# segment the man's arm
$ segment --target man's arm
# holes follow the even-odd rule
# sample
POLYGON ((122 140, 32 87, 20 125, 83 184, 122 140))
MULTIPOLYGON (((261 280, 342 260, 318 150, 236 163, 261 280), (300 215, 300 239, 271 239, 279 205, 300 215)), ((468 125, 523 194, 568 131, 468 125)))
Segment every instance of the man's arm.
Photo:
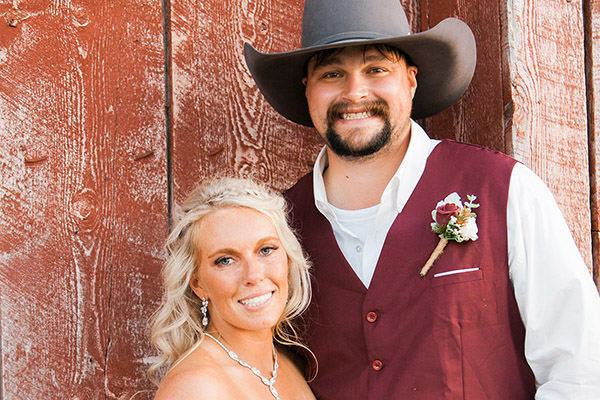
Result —
POLYGON ((549 189, 531 170, 521 164, 517 164, 512 174, 507 208, 509 271, 520 313, 526 328, 525 355, 535 375, 538 388, 536 396, 537 400, 560 399, 600 399, 600 296, 574 242, 564 219, 549 189))

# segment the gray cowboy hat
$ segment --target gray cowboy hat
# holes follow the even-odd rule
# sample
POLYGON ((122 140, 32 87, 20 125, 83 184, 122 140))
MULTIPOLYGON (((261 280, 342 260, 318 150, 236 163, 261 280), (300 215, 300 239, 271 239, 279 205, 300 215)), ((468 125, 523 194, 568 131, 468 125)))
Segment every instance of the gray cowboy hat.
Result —
POLYGON ((302 26, 302 49, 280 53, 262 53, 246 42, 244 52, 247 65, 260 91, 277 112, 292 121, 307 126, 313 126, 305 96, 305 90, 302 80, 306 64, 315 53, 321 50, 357 45, 381 43, 395 47, 407 54, 418 68, 418 87, 413 100, 412 117, 416 119, 426 117, 440 112, 453 104, 465 91, 473 76, 476 60, 476 49, 473 33, 465 23, 455 18, 445 19, 433 28, 424 32, 411 34, 406 14, 399 0, 306 0, 304 10, 302 26))

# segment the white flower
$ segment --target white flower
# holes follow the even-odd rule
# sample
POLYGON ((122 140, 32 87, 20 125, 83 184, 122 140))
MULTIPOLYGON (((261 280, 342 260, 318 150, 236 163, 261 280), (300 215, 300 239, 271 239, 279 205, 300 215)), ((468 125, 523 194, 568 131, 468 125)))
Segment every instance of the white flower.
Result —
POLYGON ((467 195, 467 200, 463 205, 458 194, 455 192, 449 195, 443 200, 437 203, 436 207, 431 214, 434 221, 431 225, 432 231, 438 234, 440 239, 436 247, 427 261, 420 271, 420 276, 424 277, 437 259, 442 253, 449 241, 454 241, 458 243, 470 240, 474 241, 478 239, 478 228, 476 222, 476 214, 471 210, 480 206, 474 202, 477 196, 471 195, 467 195), (439 209, 441 216, 440 221, 437 220, 437 210, 439 209))
POLYGON ((478 228, 476 222, 474 218, 469 218, 465 223, 460 226, 460 235, 463 239, 464 240, 473 240, 473 241, 478 239, 478 228))

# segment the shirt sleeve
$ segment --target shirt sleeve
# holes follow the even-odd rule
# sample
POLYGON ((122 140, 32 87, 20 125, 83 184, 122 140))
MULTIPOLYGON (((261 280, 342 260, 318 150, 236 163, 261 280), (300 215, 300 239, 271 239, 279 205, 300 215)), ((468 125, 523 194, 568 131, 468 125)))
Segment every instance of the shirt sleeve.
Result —
POLYGON ((518 162, 512 173, 507 208, 509 272, 522 319, 526 328, 525 349, 526 358, 535 375, 537 388, 536 400, 567 399, 600 399, 600 296, 553 196, 541 179, 528 168, 518 162))

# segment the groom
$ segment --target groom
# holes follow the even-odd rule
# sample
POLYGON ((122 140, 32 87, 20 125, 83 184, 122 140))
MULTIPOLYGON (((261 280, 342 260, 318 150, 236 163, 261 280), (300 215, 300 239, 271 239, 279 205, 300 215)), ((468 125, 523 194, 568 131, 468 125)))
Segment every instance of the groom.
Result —
POLYGON ((318 399, 600 399, 600 298, 550 191, 527 167, 504 155, 477 146, 430 139, 414 120, 436 114, 454 103, 466 89, 475 70, 475 43, 470 27, 456 19, 447 19, 426 32, 410 34, 406 15, 398 0, 305 0, 301 50, 267 55, 245 45, 246 62, 262 94, 277 111, 292 121, 315 128, 326 144, 316 161, 314 171, 300 180, 287 194, 298 232, 314 264, 313 302, 308 315, 309 328, 306 342, 318 360, 318 373, 311 386, 318 399), (438 244, 443 248, 429 271, 421 270, 438 244))

